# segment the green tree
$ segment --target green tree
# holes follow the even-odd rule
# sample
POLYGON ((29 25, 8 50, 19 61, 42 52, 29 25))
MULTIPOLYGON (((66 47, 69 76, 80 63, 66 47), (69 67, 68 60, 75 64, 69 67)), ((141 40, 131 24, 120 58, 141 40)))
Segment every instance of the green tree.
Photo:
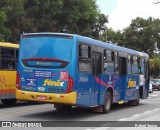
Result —
POLYGON ((118 30, 119 31, 115 31, 111 28, 107 28, 107 30, 101 35, 101 39, 102 41, 106 41, 107 38, 107 41, 112 43, 115 44, 122 46, 124 45, 124 41, 123 34, 122 32, 118 30))
POLYGON ((26 22, 26 27, 24 28, 24 32, 41 32, 48 31, 57 32, 57 31, 59 27, 58 25, 60 24, 59 22, 59 18, 62 12, 63 5, 63 1, 61 0, 29 0, 25 0, 24 3, 24 9, 26 13, 26 19, 25 24, 26 22))
POLYGON ((149 60, 150 62, 150 73, 153 78, 160 78, 160 58, 154 58, 149 60))
POLYGON ((106 16, 103 14, 99 13, 98 18, 97 16, 97 21, 94 25, 92 30, 92 34, 94 38, 104 41, 106 40, 106 37, 100 35, 102 34, 100 34, 102 31, 103 35, 104 35, 106 31, 106 27, 107 28, 105 24, 106 23, 108 22, 108 16, 106 16))
POLYGON ((4 41, 4 35, 6 31, 6 29, 4 25, 4 23, 6 20, 6 16, 4 12, 0 11, 0 41, 4 41))
POLYGON ((26 33, 31 32, 61 32, 74 33, 86 36, 92 37, 98 39, 99 37, 99 33, 104 27, 107 20, 105 17, 105 15, 100 13, 96 4, 96 0, 0 0, 0 6, 3 12, 5 13, 6 17, 6 21, 3 21, 5 27, 9 29, 10 35, 4 35, 4 40, 14 42, 18 42, 19 40, 19 35, 24 32, 26 33))
POLYGON ((6 41, 8 40, 5 40, 9 38, 11 33, 9 29, 7 28, 5 24, 8 19, 6 13, 6 8, 3 7, 7 7, 9 5, 9 1, 0 0, 0 41, 6 41))
POLYGON ((159 32, 160 28, 160 20, 158 19, 151 18, 151 17, 147 19, 139 18, 139 17, 133 20, 132 21, 129 27, 124 30, 124 40, 125 40, 124 44, 125 46, 136 50, 143 51, 151 55, 153 54, 153 50, 157 49, 156 48, 155 44, 156 46, 156 43, 159 48, 160 46, 160 36, 159 32))
POLYGON ((103 25, 106 21, 106 19, 104 19, 104 15, 99 12, 97 8, 96 1, 94 0, 55 0, 57 1, 49 0, 25 0, 25 2, 24 7, 27 13, 27 20, 28 28, 27 32, 29 31, 34 32, 41 31, 61 32, 74 33, 86 36, 97 38, 94 34, 97 23, 99 24, 98 27, 102 29, 104 25, 103 25))
POLYGON ((24 13, 23 6, 23 0, 0 0, 0 6, 2 11, 5 12, 6 16, 6 20, 4 24, 5 26, 8 30, 8 34, 3 33, 5 41, 8 41, 17 43, 19 40, 19 35, 23 32, 21 31, 25 24, 24 19, 25 11, 24 13))

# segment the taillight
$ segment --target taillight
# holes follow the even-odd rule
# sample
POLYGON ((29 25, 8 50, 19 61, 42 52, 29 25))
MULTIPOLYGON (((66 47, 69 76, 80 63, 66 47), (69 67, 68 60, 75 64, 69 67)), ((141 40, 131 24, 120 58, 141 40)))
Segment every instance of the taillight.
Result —
POLYGON ((67 86, 66 93, 69 93, 73 91, 73 79, 70 75, 69 77, 68 84, 67 86))
POLYGON ((16 88, 20 90, 20 73, 17 73, 16 80, 16 88))

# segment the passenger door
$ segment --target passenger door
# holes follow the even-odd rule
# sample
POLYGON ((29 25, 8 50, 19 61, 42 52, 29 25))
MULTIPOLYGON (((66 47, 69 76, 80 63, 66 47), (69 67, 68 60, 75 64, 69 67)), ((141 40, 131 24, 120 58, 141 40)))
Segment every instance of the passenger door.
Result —
POLYGON ((150 78, 149 71, 149 62, 145 62, 145 77, 144 75, 145 81, 145 88, 144 93, 142 98, 144 98, 144 99, 148 97, 149 95, 149 84, 150 80, 149 76, 150 78))
POLYGON ((91 90, 91 106, 93 106, 98 105, 98 101, 100 94, 99 96, 99 92, 100 84, 97 83, 95 79, 96 78, 100 78, 102 72, 101 68, 102 68, 101 64, 102 66, 101 61, 101 53, 93 52, 92 55, 92 66, 93 80, 93 84, 91 90))
POLYGON ((122 57, 119 57, 119 71, 120 77, 119 75, 120 79, 119 82, 119 86, 120 100, 124 100, 125 99, 125 95, 127 83, 127 67, 126 63, 127 65, 126 58, 122 57))

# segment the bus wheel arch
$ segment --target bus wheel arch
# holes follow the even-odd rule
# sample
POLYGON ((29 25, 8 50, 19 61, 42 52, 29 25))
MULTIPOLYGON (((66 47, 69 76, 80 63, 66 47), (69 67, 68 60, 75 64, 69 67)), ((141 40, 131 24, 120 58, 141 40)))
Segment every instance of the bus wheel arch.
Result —
POLYGON ((113 92, 112 88, 108 88, 106 94, 103 107, 103 113, 108 113, 110 111, 113 98, 113 92))
POLYGON ((143 93, 143 87, 140 87, 138 91, 138 95, 137 99, 129 101, 128 100, 128 104, 132 106, 136 106, 139 105, 140 99, 141 97, 142 99, 143 93))

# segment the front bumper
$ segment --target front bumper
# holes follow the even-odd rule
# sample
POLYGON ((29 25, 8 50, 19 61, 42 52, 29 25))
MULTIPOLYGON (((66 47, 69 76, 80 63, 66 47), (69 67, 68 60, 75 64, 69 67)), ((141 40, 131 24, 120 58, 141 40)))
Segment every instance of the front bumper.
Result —
POLYGON ((16 89, 16 99, 22 100, 26 100, 27 102, 27 100, 32 101, 44 102, 57 103, 65 104, 69 104, 73 105, 76 104, 76 98, 77 92, 73 92, 66 94, 60 94, 46 93, 36 92, 24 91, 16 89))

